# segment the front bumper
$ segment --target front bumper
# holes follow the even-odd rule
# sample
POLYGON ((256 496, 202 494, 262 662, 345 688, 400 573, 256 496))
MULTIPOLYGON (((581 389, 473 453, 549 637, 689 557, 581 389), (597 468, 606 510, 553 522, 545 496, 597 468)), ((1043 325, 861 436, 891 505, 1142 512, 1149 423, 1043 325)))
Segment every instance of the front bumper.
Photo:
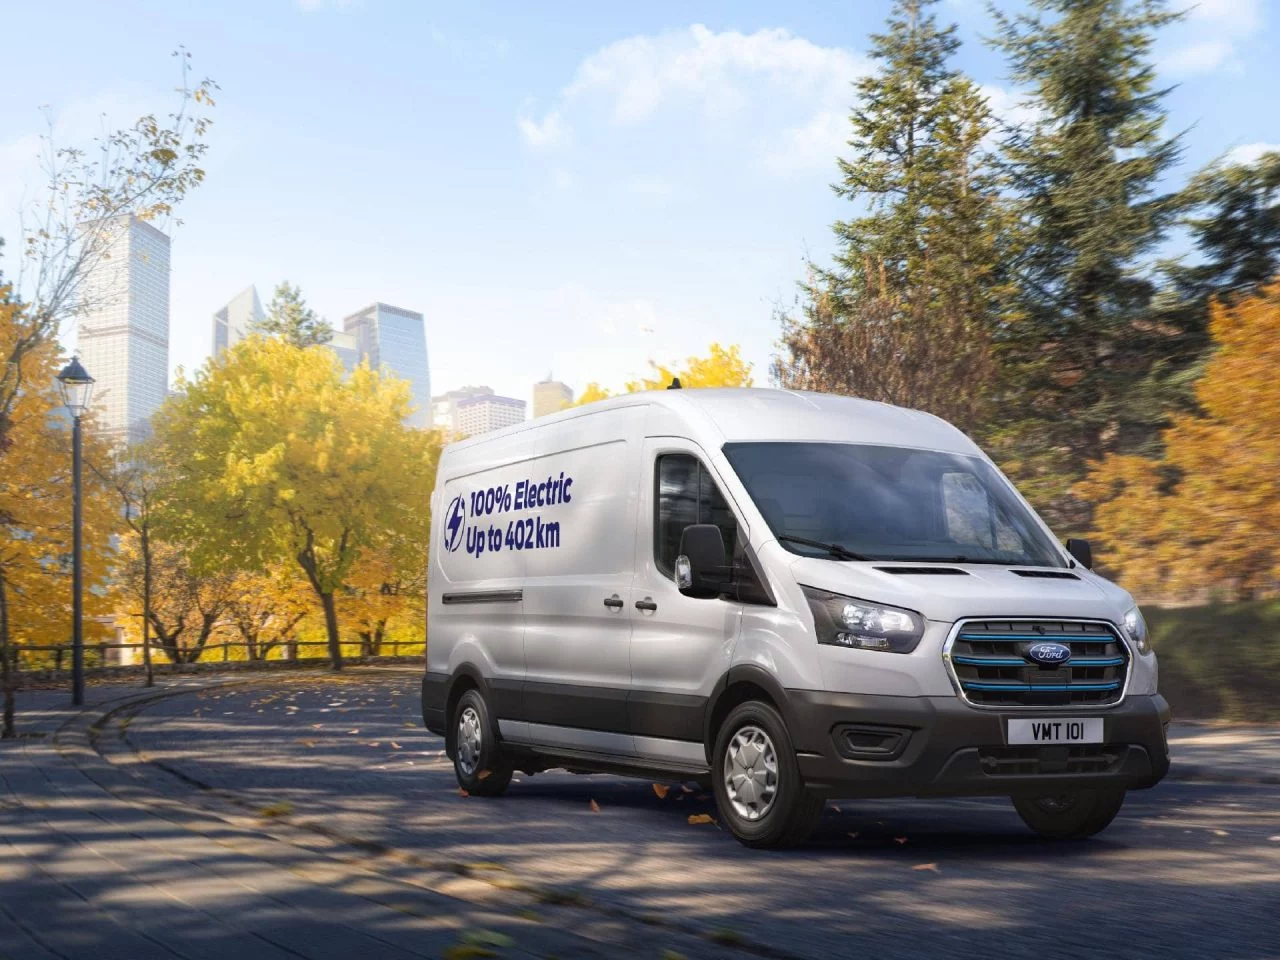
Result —
POLYGON ((955 697, 897 697, 788 690, 789 724, 805 784, 830 797, 1028 795, 1087 788, 1143 789, 1156 785, 1170 769, 1165 729, 1171 715, 1163 696, 1129 696, 1119 705, 1103 709, 1065 708, 1057 713, 976 710, 955 697), (1082 748, 1057 746, 1009 747, 1006 743, 1007 719, 1037 717, 1060 719, 1104 718, 1104 745, 1082 748))

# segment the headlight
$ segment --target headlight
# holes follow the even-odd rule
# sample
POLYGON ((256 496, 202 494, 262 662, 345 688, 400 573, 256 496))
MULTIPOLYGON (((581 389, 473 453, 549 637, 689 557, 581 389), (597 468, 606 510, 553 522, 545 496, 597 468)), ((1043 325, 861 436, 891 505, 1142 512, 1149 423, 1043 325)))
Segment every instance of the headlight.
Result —
POLYGON ((1123 622, 1124 632, 1135 645, 1139 653, 1146 654, 1151 650, 1150 640, 1147 625, 1138 607, 1134 606, 1124 615, 1123 622))
POLYGON ((810 587, 802 587, 813 614, 819 643, 851 648, 908 654, 915 649, 923 636, 924 620, 920 614, 904 609, 876 604, 810 587))

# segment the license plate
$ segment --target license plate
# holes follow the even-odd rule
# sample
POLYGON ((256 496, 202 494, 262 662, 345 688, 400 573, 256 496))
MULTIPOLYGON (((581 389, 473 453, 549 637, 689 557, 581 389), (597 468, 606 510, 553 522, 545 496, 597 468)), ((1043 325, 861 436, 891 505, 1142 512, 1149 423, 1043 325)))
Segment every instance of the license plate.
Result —
POLYGON ((1016 745, 1095 743, 1104 743, 1104 718, 1063 719, 1048 718, 1044 719, 1009 719, 1008 724, 1008 745, 1016 745))

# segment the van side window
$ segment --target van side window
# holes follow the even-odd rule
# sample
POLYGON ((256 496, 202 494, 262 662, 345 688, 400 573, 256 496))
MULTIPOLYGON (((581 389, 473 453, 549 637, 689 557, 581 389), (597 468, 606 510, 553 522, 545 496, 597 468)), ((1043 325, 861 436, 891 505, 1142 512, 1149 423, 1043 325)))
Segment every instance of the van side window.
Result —
POLYGON ((737 524, 731 509, 711 476, 696 457, 686 454, 668 454, 658 457, 656 465, 655 542, 655 558, 658 568, 668 576, 672 575, 682 533, 687 526, 697 523, 713 523, 721 528, 726 550, 726 565, 732 564, 737 538, 737 524))

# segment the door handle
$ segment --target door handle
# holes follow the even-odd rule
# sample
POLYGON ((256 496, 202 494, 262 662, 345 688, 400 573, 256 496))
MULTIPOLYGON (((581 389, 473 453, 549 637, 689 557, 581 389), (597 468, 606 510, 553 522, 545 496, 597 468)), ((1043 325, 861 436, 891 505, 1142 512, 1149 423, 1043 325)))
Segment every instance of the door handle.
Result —
POLYGON ((636 609, 643 611, 656 611, 658 607, 656 602, 654 602, 651 598, 647 597, 641 600, 635 602, 636 609))
POLYGON ((621 609, 624 605, 623 600, 616 594, 604 599, 603 602, 605 606, 611 609, 621 609))

